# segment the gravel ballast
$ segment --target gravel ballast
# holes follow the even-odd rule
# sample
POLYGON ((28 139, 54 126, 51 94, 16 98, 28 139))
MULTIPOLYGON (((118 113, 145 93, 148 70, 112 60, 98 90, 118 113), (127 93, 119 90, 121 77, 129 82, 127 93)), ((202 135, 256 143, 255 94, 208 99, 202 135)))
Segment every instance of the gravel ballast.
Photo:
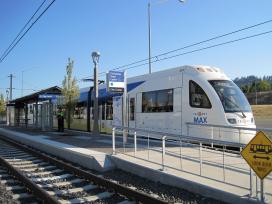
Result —
POLYGON ((14 194, 10 191, 8 191, 7 192, 6 187, 7 186, 0 184, 0 203, 3 204, 1 203, 5 204, 3 203, 8 204, 18 204, 19 202, 15 200, 12 199, 12 194, 14 194))
POLYGON ((157 196, 162 199, 170 203, 174 203, 207 204, 225 204, 225 203, 217 200, 192 193, 186 190, 166 185, 162 184, 158 182, 154 182, 138 176, 121 170, 114 170, 106 172, 102 175, 106 178, 115 181, 116 181, 120 184, 128 186, 149 194, 155 196, 157 196))

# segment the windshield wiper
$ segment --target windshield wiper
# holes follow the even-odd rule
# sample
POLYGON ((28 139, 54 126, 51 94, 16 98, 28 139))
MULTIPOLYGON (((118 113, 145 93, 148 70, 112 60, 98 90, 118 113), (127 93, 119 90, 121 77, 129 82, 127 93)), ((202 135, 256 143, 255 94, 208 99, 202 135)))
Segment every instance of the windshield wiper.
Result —
POLYGON ((222 94, 223 100, 227 99, 228 101, 238 108, 239 108, 239 113, 240 111, 244 119, 245 117, 246 119, 246 116, 244 112, 242 110, 240 106, 230 99, 226 97, 222 94))

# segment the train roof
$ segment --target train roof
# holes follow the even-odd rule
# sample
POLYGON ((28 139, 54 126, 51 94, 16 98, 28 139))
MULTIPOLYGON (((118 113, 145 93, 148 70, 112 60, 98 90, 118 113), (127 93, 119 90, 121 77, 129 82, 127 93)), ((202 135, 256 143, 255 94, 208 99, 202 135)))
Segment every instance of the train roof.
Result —
MULTIPOLYGON (((151 73, 153 74, 148 74, 140 75, 128 78, 128 83, 127 88, 128 92, 135 88, 141 84, 148 79, 155 78, 167 75, 175 75, 180 72, 182 72, 185 74, 194 75, 202 78, 208 80, 224 79, 229 80, 229 79, 220 68, 215 67, 211 66, 201 65, 184 65, 186 66, 174 67, 176 68, 167 69, 155 72, 151 73)), ((99 85, 99 98, 103 98, 121 95, 121 94, 112 93, 108 93, 106 89, 106 84, 103 84, 99 85)), ((90 87, 86 87, 81 89, 80 90, 80 97, 79 101, 82 102, 87 101, 88 93, 90 89, 90 87)))
POLYGON ((221 69, 213 66, 201 65, 183 65, 185 66, 174 67, 176 68, 167 69, 155 72, 154 72, 151 74, 146 74, 128 78, 128 82, 132 82, 139 80, 144 80, 157 77, 174 74, 174 75, 179 72, 182 72, 186 74, 189 74, 198 76, 208 80, 213 79, 225 79, 229 80, 229 79, 221 69))

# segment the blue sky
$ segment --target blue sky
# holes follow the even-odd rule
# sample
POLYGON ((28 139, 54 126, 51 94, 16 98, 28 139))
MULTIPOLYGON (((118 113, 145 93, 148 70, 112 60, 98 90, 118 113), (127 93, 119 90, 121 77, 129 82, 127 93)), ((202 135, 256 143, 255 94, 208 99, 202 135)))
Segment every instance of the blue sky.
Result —
MULTIPOLYGON (((92 75, 93 65, 91 58, 91 52, 98 49, 101 53, 100 64, 100 71, 103 72, 148 57, 147 8, 148 0, 57 0, 54 4, 36 24, 4 61, 0 65, 0 92, 4 93, 9 84, 7 76, 11 73, 15 74, 14 87, 19 90, 14 90, 14 97, 21 97, 22 70, 26 70, 24 74, 24 89, 40 89, 61 84, 65 73, 65 69, 69 56, 75 61, 74 74, 78 79, 92 75)), ((162 1, 159 5, 154 2, 152 8, 152 54, 155 55, 238 29, 272 19, 271 11, 272 5, 272 0, 251 1, 247 0, 188 0, 182 4, 175 0, 162 1)), ((186 55, 153 64, 153 71, 189 64, 202 64, 221 67, 230 78, 251 75, 272 75, 272 59, 271 55, 272 39, 272 33, 236 43, 186 55)), ((43 0, 0 0, 0 51, 1 55, 43 0)), ((179 53, 267 31, 272 30, 272 22, 262 26, 175 53, 179 53)), ((148 72, 148 65, 133 69, 128 72, 129 76, 139 75, 148 72)), ((80 87, 86 87, 87 83, 79 82, 80 87)), ((24 90, 25 95, 32 91, 24 90)))

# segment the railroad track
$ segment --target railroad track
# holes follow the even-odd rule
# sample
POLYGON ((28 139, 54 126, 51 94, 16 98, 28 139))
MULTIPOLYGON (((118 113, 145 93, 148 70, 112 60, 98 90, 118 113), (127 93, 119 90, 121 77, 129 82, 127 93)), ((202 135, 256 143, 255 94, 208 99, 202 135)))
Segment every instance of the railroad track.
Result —
POLYGON ((149 195, 121 185, 89 172, 73 166, 53 157, 47 155, 36 150, 9 139, 0 136, 0 163, 5 169, 0 170, 1 180, 2 182, 11 183, 10 189, 14 189, 21 190, 17 197, 23 197, 32 199, 34 197, 39 198, 41 202, 46 203, 97 203, 118 203, 122 204, 139 203, 167 203, 167 202, 149 195), (17 179, 13 186, 11 181, 15 179, 4 179, 5 177, 9 178, 9 174, 13 176, 17 179), (22 184, 18 185, 18 180, 22 184))
POLYGON ((38 203, 42 201, 38 199, 37 198, 37 197, 30 192, 24 185, 24 184, 17 179, 10 173, 9 169, 5 168, 4 166, 0 166, 0 184, 2 188, 1 189, 2 191, 6 191, 8 195, 3 197, 1 197, 1 204, 4 200, 5 203, 9 203, 10 201, 14 201, 16 204, 18 200, 19 203, 38 203))

